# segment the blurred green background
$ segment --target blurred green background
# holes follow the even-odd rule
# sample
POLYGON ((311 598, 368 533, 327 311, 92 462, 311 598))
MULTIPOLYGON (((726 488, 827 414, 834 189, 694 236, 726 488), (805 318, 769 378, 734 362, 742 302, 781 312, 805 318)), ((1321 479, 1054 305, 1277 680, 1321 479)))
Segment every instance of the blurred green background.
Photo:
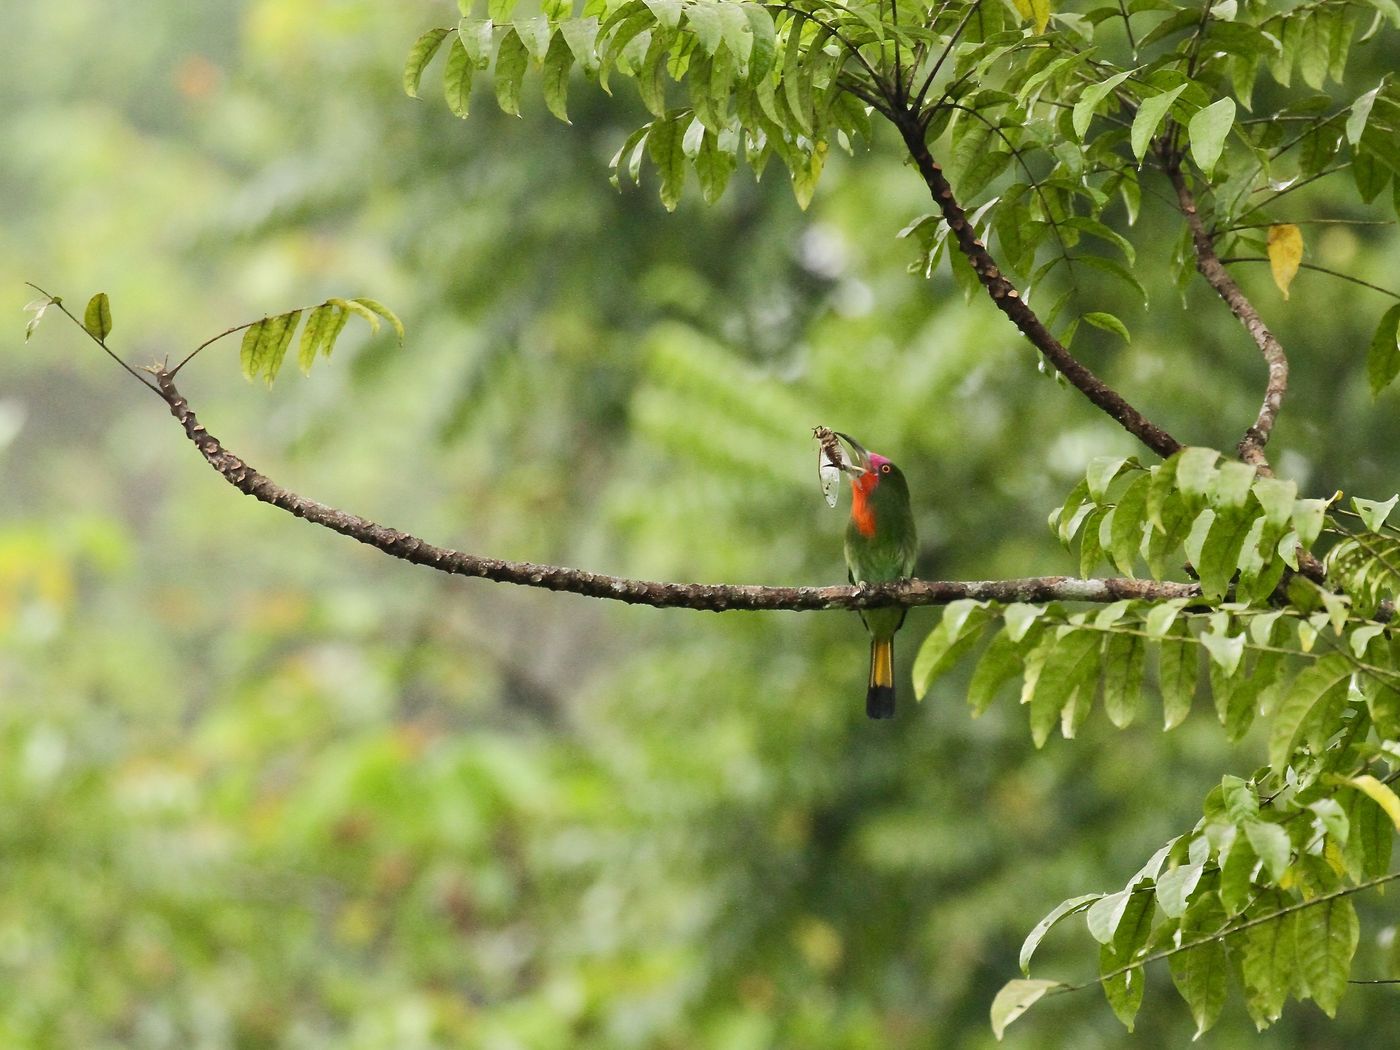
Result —
MULTIPOLYGON (((206 424, 234 450, 292 489, 453 547, 636 576, 774 584, 842 581, 841 519, 818 495, 809 427, 835 425, 902 463, 916 496, 923 576, 972 578, 1074 571, 1043 523, 1090 457, 1136 449, 1079 396, 1040 375, 1034 355, 985 301, 966 305, 944 268, 930 282, 906 272, 915 248, 894 234, 928 205, 886 134, 870 155, 835 159, 805 215, 776 169, 706 209, 693 194, 668 217, 652 188, 612 190, 606 160, 644 116, 628 84, 613 99, 576 84, 566 128, 532 95, 525 120, 503 117, 482 90, 465 125, 439 102, 404 99, 398 71, 417 32, 456 16, 453 3, 299 0, 123 5, 66 0, 1 6, 0 300, 7 318, 0 356, 0 1045, 7 1047, 689 1047, 990 1047, 987 1009, 1030 925, 1066 895, 1117 888, 1162 841, 1190 826, 1221 772, 1246 773, 1262 761, 1256 736, 1230 748, 1206 709, 1166 736, 1152 722, 1118 733, 1096 716, 1078 739, 1034 751, 1013 696, 973 722, 954 682, 915 706, 906 669, 937 613, 916 609, 899 640, 904 709, 892 724, 864 719, 865 639, 854 615, 661 612, 435 576, 241 497, 205 466, 160 405, 53 313, 24 345, 25 279, 82 304, 97 289, 112 295, 115 345, 135 363, 179 354, 226 326, 336 294, 382 298, 409 326, 404 350, 353 328, 331 362, 267 390, 239 378, 234 340, 207 351, 181 382, 206 424)), ((1150 193, 1135 235, 1153 312, 1087 280, 1079 307, 1120 313, 1134 343, 1084 327, 1074 349, 1182 440, 1231 448, 1262 395, 1263 366, 1237 325, 1198 281, 1179 296, 1167 265, 1174 216, 1150 193)), ((1384 298, 1306 271, 1285 304, 1259 266, 1238 271, 1293 354, 1294 381, 1273 461, 1316 496, 1338 487, 1380 499, 1395 489, 1396 412, 1366 394, 1363 353, 1384 298)), ((1130 1038, 1093 989, 1047 1001, 1007 1034, 1007 1047, 1184 1046, 1192 1026, 1162 969, 1130 1038)), ((1393 989, 1354 988, 1334 1024, 1308 1003, 1261 1037, 1235 1002, 1203 1046, 1357 1047, 1394 1025, 1393 989)), ((1306 229, 1311 261, 1392 282, 1400 238, 1390 227, 1306 229)), ((1095 973, 1096 945, 1069 922, 1037 954, 1035 974, 1082 981, 1095 973)), ((1394 901, 1364 900, 1357 977, 1382 977, 1394 901)), ((1293 194, 1279 218, 1358 215, 1349 186, 1293 194)), ((1379 77, 1386 56, 1359 48, 1358 77, 1379 77)))

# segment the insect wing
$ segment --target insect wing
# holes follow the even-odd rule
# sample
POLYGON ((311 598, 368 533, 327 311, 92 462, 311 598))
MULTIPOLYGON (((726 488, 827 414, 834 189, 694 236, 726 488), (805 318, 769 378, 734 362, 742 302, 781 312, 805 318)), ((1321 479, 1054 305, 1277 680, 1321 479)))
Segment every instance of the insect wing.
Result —
POLYGON ((819 476, 823 494, 829 507, 837 506, 839 488, 842 472, 840 468, 830 462, 825 449, 819 449, 819 476))

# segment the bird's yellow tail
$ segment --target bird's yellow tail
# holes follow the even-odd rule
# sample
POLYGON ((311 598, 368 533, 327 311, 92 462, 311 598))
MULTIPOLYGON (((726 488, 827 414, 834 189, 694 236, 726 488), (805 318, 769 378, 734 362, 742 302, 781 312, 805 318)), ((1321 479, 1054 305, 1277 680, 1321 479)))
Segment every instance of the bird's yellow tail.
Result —
POLYGON ((893 670, 893 647, 892 638, 886 639, 872 639, 870 673, 866 704, 868 717, 875 719, 893 718, 895 711, 895 692, 893 670))

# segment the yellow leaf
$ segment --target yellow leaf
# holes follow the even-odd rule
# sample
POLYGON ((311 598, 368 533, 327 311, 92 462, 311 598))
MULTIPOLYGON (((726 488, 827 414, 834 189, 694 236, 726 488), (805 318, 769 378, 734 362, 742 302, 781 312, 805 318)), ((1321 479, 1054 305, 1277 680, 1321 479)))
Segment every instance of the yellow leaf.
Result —
POLYGON ((1390 787, 1368 774, 1350 778, 1349 784, 1362 791, 1380 805, 1400 831, 1400 799, 1390 787))
POLYGON ((1023 18, 1032 19, 1035 25, 1035 30, 1037 34, 1043 33, 1048 23, 1050 14, 1050 0, 1013 0, 1014 5, 1023 18))
POLYGON ((1298 271, 1303 253, 1303 241, 1301 232, 1297 226, 1292 224, 1279 224, 1270 226, 1267 241, 1267 251, 1274 282, 1283 294, 1285 299, 1289 299, 1289 288, 1298 271))

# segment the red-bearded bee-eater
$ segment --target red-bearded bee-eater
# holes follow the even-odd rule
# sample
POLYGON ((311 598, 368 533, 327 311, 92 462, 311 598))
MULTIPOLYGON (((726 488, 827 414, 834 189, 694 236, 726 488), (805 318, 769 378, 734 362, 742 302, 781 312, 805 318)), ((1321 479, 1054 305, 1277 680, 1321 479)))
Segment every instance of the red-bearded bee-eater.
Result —
MULTIPOLYGON (((917 552, 917 538, 906 479, 900 469, 884 456, 868 452, 845 434, 831 434, 844 440, 855 451, 855 462, 847 463, 837 447, 834 456, 828 451, 834 443, 823 439, 823 452, 828 463, 851 475, 853 503, 845 537, 845 555, 852 583, 882 583, 907 578, 913 570, 917 552)), ((867 715, 874 720, 894 717, 896 696, 893 671, 893 639, 904 620, 907 610, 901 606, 861 610, 860 615, 871 636, 871 659, 866 705, 867 715)))

